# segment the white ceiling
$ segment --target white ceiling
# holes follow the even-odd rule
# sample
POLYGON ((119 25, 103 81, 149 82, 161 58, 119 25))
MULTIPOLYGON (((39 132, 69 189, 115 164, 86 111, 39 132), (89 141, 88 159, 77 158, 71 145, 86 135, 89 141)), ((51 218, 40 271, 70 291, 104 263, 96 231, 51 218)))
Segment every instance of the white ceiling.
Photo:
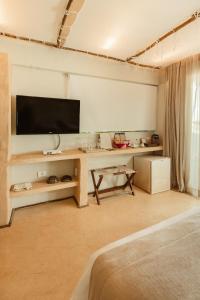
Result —
POLYGON ((52 42, 56 42, 56 38, 59 30, 60 25, 66 6, 67 0, 0 0, 0 30, 3 31, 26 37, 49 41, 52 42))
POLYGON ((148 51, 137 59, 135 59, 135 62, 139 62, 143 64, 147 64, 157 66, 165 66, 172 63, 190 56, 200 53, 200 17, 196 21, 190 24, 182 30, 178 31, 177 33, 172 35, 160 43, 155 47, 148 51))
MULTIPOLYGON (((64 46, 113 56, 125 59, 146 47, 168 31, 188 18, 196 11, 200 9, 200 0, 129 0, 86 0, 73 25, 64 46), (107 50, 109 43, 111 47, 107 50)), ((59 29, 63 14, 67 4, 67 0, 0 0, 0 30, 18 35, 52 42, 56 42, 59 29)), ((196 37, 200 35, 200 21, 198 20, 186 27, 140 57, 136 60, 141 63, 156 65, 163 65, 189 55, 200 52, 200 40, 196 37)))

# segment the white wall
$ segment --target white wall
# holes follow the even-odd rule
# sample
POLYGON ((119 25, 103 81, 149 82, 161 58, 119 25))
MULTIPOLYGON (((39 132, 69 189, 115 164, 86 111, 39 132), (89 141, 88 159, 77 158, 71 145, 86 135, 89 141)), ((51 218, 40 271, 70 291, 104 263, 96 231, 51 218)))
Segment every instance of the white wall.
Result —
MULTIPOLYGON (((158 82, 158 72, 150 70, 138 68, 126 64, 108 61, 104 59, 46 47, 24 42, 14 41, 7 39, 0 39, 0 51, 5 52, 9 54, 12 67, 12 125, 12 153, 16 153, 46 149, 55 147, 56 141, 56 137, 49 135, 15 136, 15 95, 18 94, 67 98, 68 90, 67 73, 77 74, 135 82, 145 84, 156 85, 158 82)), ((40 164, 25 166, 11 167, 11 183, 36 180, 38 170, 46 170, 48 176, 54 174, 60 176, 67 173, 73 175, 73 162, 58 162, 51 164, 40 164)), ((44 201, 57 198, 62 198, 68 195, 72 195, 73 190, 66 190, 53 193, 41 194, 29 197, 13 199, 13 207, 17 207, 25 205, 44 201)), ((94 135, 62 135, 62 148, 69 148, 77 147, 88 141, 94 140, 94 135)), ((89 162, 89 168, 124 163, 132 164, 132 160, 131 156, 122 156, 124 157, 93 159, 89 162)), ((129 133, 131 139, 139 138, 146 135, 146 133, 129 133)), ((90 181, 89 183, 89 190, 93 189, 90 181)))
POLYGON ((153 86, 124 81, 119 81, 108 79, 96 78, 89 76, 69 75, 69 99, 80 99, 80 108, 81 112, 80 117, 80 128, 81 132, 125 131, 132 131, 155 130, 156 126, 156 114, 157 92, 157 87, 153 86))
POLYGON ((84 74, 109 78, 125 80, 154 84, 158 84, 158 71, 140 68, 127 64, 116 62, 79 53, 61 50, 20 41, 15 41, 1 37, 0 42, 0 46, 1 52, 6 52, 10 54, 12 64, 19 64, 27 66, 35 66, 48 69, 49 70, 55 70, 66 73, 67 72, 79 74, 84 74))

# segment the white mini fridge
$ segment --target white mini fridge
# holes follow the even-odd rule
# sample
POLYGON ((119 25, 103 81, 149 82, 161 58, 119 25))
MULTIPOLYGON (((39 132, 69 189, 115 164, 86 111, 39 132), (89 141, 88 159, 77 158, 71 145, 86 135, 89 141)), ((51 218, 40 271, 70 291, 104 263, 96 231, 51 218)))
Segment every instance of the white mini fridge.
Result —
POLYGON ((134 185, 146 191, 151 194, 157 193, 170 190, 170 158, 166 157, 158 156, 138 156, 134 157, 134 169, 136 172, 134 179, 134 185))

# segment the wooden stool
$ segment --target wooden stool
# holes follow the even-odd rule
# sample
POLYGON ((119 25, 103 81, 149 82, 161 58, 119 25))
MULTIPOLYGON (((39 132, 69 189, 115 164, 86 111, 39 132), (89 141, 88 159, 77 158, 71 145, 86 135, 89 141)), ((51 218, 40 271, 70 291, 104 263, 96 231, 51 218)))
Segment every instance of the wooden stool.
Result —
POLYGON ((132 194, 134 197, 133 182, 132 184, 133 178, 136 172, 132 169, 128 168, 128 167, 124 165, 122 166, 116 166, 103 168, 99 169, 95 169, 91 170, 91 173, 94 186, 94 190, 93 197, 96 196, 97 202, 99 206, 100 204, 99 194, 121 189, 125 189, 128 185, 129 186, 132 194), (104 176, 109 175, 120 175, 123 174, 126 176, 127 180, 123 185, 113 187, 100 190, 99 189, 102 182, 104 176), (99 176, 98 182, 96 184, 95 173, 98 177, 99 176))

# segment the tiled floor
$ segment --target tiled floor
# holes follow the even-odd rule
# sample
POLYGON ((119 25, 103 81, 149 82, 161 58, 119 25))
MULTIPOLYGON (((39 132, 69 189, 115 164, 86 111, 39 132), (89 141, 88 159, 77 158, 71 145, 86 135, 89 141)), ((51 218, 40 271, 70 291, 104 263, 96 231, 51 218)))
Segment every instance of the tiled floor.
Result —
POLYGON ((95 250, 115 240, 168 218, 199 204, 197 200, 187 195, 172 191, 162 193, 154 195, 149 195, 140 190, 136 190, 136 196, 134 197, 125 194, 104 199, 101 206, 97 206, 94 200, 90 198, 90 206, 82 209, 78 209, 72 200, 44 204, 32 207, 17 210, 15 214, 12 227, 0 230, 0 300, 68 300, 79 278, 83 271, 89 257, 95 250))

